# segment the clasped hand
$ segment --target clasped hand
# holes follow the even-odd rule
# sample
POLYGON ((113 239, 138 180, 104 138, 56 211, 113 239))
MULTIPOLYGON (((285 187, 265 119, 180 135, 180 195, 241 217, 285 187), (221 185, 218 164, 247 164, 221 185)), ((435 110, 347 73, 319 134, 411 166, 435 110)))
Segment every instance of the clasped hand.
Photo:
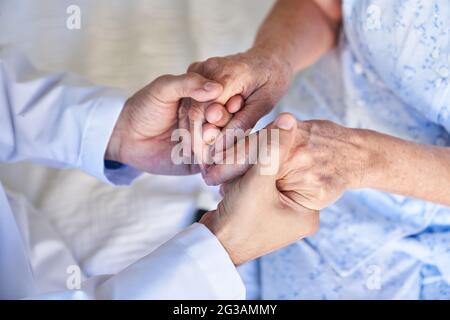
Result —
MULTIPOLYGON (((127 164, 141 170, 156 174, 176 175, 197 173, 201 171, 207 184, 222 184, 223 199, 217 209, 206 214, 200 222, 204 224, 216 235, 236 265, 255 258, 314 233, 318 227, 318 211, 333 202, 348 188, 356 187, 362 175, 364 152, 360 152, 363 139, 351 130, 326 121, 297 121, 291 114, 282 114, 265 129, 278 130, 279 140, 268 143, 276 167, 268 174, 261 174, 263 165, 248 160, 259 156, 260 149, 234 148, 233 156, 244 162, 227 161, 228 149, 234 147, 235 140, 229 138, 225 130, 246 130, 252 128, 261 117, 268 113, 288 88, 291 75, 287 67, 272 57, 267 57, 262 53, 250 51, 243 54, 222 58, 214 58, 191 66, 187 74, 176 76, 167 75, 160 77, 128 99, 113 132, 104 158, 127 164), (173 151, 178 142, 173 140, 172 133, 177 129, 189 129, 192 134, 192 162, 180 164, 173 163, 173 151), (214 148, 213 165, 204 165, 205 146, 210 146, 221 140, 225 142, 221 149, 214 148)), ((245 138, 247 142, 261 133, 256 133, 245 138)))

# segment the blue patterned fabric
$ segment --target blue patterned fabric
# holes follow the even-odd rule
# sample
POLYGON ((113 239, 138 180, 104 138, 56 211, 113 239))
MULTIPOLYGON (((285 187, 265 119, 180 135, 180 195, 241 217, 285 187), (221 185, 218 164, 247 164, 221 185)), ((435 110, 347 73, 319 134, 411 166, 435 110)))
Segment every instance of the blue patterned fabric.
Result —
MULTIPOLYGON (((277 111, 289 111, 301 119, 327 119, 346 126, 372 129, 406 139, 428 144, 450 146, 450 1, 444 0, 343 0, 343 31, 339 47, 296 80, 293 88, 281 103, 277 111)), ((343 298, 374 299, 450 299, 450 208, 411 198, 366 189, 347 192, 337 203, 321 212, 321 227, 316 235, 267 256, 261 259, 261 297, 279 299, 339 299, 343 298)))

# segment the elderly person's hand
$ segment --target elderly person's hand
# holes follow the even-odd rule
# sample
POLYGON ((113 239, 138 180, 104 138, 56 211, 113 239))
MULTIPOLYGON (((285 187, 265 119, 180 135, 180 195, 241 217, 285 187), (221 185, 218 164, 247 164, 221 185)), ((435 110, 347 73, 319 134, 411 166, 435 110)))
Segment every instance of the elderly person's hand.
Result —
MULTIPOLYGON (((263 49, 254 48, 244 53, 223 57, 211 58, 203 62, 194 63, 189 67, 189 71, 198 73, 205 77, 221 83, 224 87, 222 94, 212 103, 201 103, 193 101, 183 103, 181 113, 185 127, 189 127, 193 136, 193 150, 201 164, 207 162, 208 150, 207 145, 212 144, 220 134, 220 129, 234 137, 236 129, 247 130, 252 128, 260 118, 269 112, 287 90, 292 76, 292 71, 290 67, 285 61, 263 49)), ((225 144, 235 143, 233 139, 227 139, 225 134, 225 144)))
MULTIPOLYGON (((361 186, 365 171, 374 152, 367 148, 362 130, 346 128, 327 121, 298 121, 293 132, 295 139, 290 147, 289 154, 281 165, 280 178, 277 182, 278 189, 299 205, 315 210, 323 209, 337 200, 345 190, 361 186)), ((206 181, 210 184, 218 184, 230 181, 244 173, 249 167, 248 160, 245 164, 237 165, 226 164, 226 153, 216 154, 215 160, 224 164, 211 166, 206 174, 206 181), (225 160, 221 161, 223 156, 225 160)), ((282 116, 295 120, 292 115, 285 114, 282 116)))
MULTIPOLYGON (((200 222, 205 224, 217 237, 229 254, 235 265, 239 265, 253 259, 294 242, 312 234, 317 230, 319 222, 319 212, 305 208, 294 198, 295 194, 282 191, 279 187, 285 176, 283 169, 276 165, 270 175, 263 168, 263 164, 259 163, 254 165, 240 178, 233 181, 223 188, 224 198, 215 211, 209 212, 203 216, 200 222)), ((275 164, 288 160, 290 151, 296 144, 296 121, 291 117, 281 115, 270 127, 279 129, 279 143, 272 140, 270 157, 275 164)))
POLYGON ((337 200, 346 190, 358 188, 361 186, 369 161, 375 154, 367 147, 362 130, 343 127, 328 121, 312 120, 310 121, 298 121, 297 136, 296 142, 290 152, 289 160, 282 165, 285 176, 278 184, 279 188, 290 195, 293 199, 307 208, 319 210, 326 208, 337 200))
POLYGON ((202 62, 192 64, 188 71, 196 72, 206 77, 217 81, 224 85, 224 90, 215 103, 202 104, 187 102, 181 110, 184 128, 190 127, 193 143, 193 150, 201 164, 210 161, 208 144, 212 144, 221 134, 227 133, 224 140, 226 147, 233 143, 236 132, 231 131, 238 129, 246 130, 252 128, 260 118, 269 112, 287 90, 293 74, 311 65, 336 44, 341 22, 341 2, 325 0, 304 1, 292 0, 279 0, 275 5, 258 32, 252 48, 246 52, 221 58, 212 58, 202 62))
POLYGON ((179 164, 173 163, 172 152, 179 141, 172 141, 171 137, 174 130, 178 128, 178 110, 180 99, 188 97, 194 101, 204 102, 217 99, 224 89, 221 84, 207 79, 197 73, 189 73, 178 76, 165 75, 158 78, 128 99, 114 129, 104 159, 117 161, 154 174, 178 175, 198 173, 199 169, 192 160, 179 164))
MULTIPOLYGON (((450 198, 447 186, 450 180, 450 151, 448 147, 431 146, 411 142, 370 130, 347 128, 328 121, 312 120, 303 122, 298 121, 295 132, 296 138, 287 158, 281 165, 282 178, 277 181, 278 189, 300 205, 310 209, 320 210, 335 202, 346 190, 360 188, 371 188, 418 198, 444 204, 450 205, 450 198)), ((213 184, 226 183, 245 173, 249 167, 248 161, 242 164, 227 164, 227 152, 215 154, 215 161, 223 164, 209 167, 205 175, 206 183, 213 184)), ((245 150, 245 154, 232 155, 237 159, 248 159, 253 150, 245 150)))

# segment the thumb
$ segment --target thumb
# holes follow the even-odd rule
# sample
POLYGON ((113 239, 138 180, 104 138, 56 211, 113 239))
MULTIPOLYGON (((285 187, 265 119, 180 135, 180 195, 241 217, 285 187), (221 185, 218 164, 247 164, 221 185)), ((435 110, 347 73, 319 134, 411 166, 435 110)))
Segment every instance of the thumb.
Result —
POLYGON ((268 126, 264 132, 260 132, 258 146, 258 157, 257 164, 252 167, 246 175, 245 178, 250 179, 249 183, 255 186, 265 181, 268 183, 272 182, 273 184, 279 177, 280 169, 288 157, 295 140, 297 126, 297 122, 294 116, 288 113, 282 113, 277 117, 275 121, 268 126), (270 136, 270 140, 268 140, 268 136, 270 136))
POLYGON ((284 162, 287 158, 295 141, 296 134, 297 128, 297 120, 292 114, 288 113, 280 113, 273 123, 267 126, 279 133, 277 138, 271 140, 271 145, 277 147, 279 151, 279 157, 280 163, 284 162))
POLYGON ((250 167, 257 173, 277 177, 278 170, 281 163, 285 161, 294 143, 297 129, 297 123, 295 118, 291 114, 283 113, 278 116, 276 120, 264 129, 252 134, 244 139, 238 141, 244 144, 244 149, 235 144, 223 152, 217 152, 214 158, 217 162, 208 169, 204 177, 207 184, 212 185, 216 185, 231 181, 233 179, 244 174, 250 167))
POLYGON ((164 75, 156 79, 153 83, 153 96, 160 101, 167 103, 175 103, 184 98, 191 98, 197 101, 202 102, 213 100, 220 96, 223 90, 223 86, 219 83, 205 78, 197 73, 187 73, 180 75, 164 75))

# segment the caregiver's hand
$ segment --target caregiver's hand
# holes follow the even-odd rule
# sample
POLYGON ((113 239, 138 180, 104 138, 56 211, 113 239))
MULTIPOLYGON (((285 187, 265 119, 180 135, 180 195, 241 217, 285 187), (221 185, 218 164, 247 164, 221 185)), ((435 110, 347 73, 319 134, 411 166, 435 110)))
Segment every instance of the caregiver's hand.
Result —
MULTIPOLYGON (((280 173, 281 177, 277 182, 278 189, 299 205, 316 210, 321 210, 336 201, 342 194, 347 189, 360 187, 366 169, 370 164, 369 159, 373 159, 374 152, 368 148, 362 134, 363 130, 345 128, 328 121, 298 121, 295 131, 295 140, 290 147, 288 156, 281 165, 280 173)), ((233 179, 242 174, 248 169, 249 165, 234 165, 223 164, 210 167, 206 175, 206 181, 210 184, 219 184, 233 179)), ((223 155, 219 154, 215 156, 218 160, 223 155)))
POLYGON ((178 111, 179 101, 186 96, 196 101, 204 102, 217 99, 224 89, 221 84, 207 79, 197 73, 189 73, 178 76, 165 75, 158 78, 128 99, 115 126, 104 159, 112 160, 127 164, 144 171, 157 174, 175 174, 179 175, 199 172, 198 166, 192 165, 175 165, 171 159, 171 151, 177 142, 171 140, 172 131, 178 128, 178 111))
MULTIPOLYGON (((255 164, 242 177, 223 186, 224 198, 215 211, 209 212, 203 216, 200 222, 205 224, 217 237, 229 254, 235 265, 239 265, 308 236, 316 232, 319 222, 319 212, 305 208, 292 198, 293 194, 281 191, 277 186, 283 179, 285 173, 281 170, 274 170, 272 175, 267 175, 260 164, 255 164)), ((294 147, 296 138, 295 133, 296 122, 294 118, 281 115, 271 127, 280 129, 280 145, 272 143, 271 148, 279 148, 279 158, 273 159, 277 163, 288 160, 290 150, 294 147)))
MULTIPOLYGON (((184 106, 186 110, 184 113, 189 120, 189 126, 194 139, 194 152, 201 161, 205 159, 201 151, 206 148, 198 143, 203 141, 207 144, 212 144, 219 134, 221 128, 234 130, 241 129, 245 131, 253 127, 260 118, 269 112, 287 90, 292 76, 292 70, 286 61, 264 49, 255 47, 243 53, 224 57, 211 58, 203 62, 198 62, 191 65, 188 70, 197 73, 221 83, 225 89, 213 103, 200 103, 196 102, 188 103, 184 106)), ((226 144, 235 142, 231 139, 227 139, 226 144)), ((233 131, 229 131, 230 135, 234 135, 233 131)))

